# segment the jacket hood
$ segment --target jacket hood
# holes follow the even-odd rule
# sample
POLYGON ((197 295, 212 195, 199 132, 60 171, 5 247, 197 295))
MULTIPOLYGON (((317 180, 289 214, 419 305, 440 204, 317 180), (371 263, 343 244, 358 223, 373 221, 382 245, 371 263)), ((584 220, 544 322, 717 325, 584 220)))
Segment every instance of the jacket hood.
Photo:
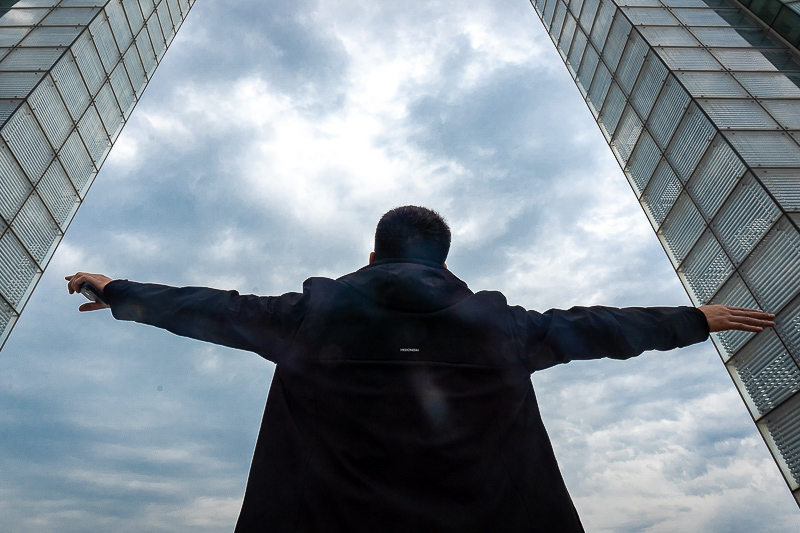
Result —
POLYGON ((357 271, 338 279, 364 296, 389 309, 406 312, 421 313, 435 312, 451 306, 473 294, 466 284, 441 265, 422 260, 404 259, 384 259, 362 268, 357 271))

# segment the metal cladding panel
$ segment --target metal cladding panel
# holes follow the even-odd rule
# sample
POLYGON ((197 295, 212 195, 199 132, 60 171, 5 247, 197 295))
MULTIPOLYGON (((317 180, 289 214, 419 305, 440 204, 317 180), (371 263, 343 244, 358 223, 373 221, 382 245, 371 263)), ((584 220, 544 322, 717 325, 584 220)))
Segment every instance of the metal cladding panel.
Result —
POLYGON ((0 343, 4 342, 124 124, 193 3, 185 0, 109 0, 97 2, 82 0, 38 0, 14 4, 0 16, 0 185, 0 343))
POLYGON ((694 304, 716 303, 761 308, 777 313, 776 328, 757 334, 735 331, 712 334, 712 338, 796 498, 800 502, 800 351, 800 105, 800 65, 796 60, 800 38, 800 3, 772 3, 742 2, 780 34, 779 38, 739 5, 729 0, 588 0, 566 3, 540 0, 533 2, 631 185, 694 304), (581 31, 588 32, 588 45, 572 37, 581 31), (582 51, 591 46, 597 57, 582 51))

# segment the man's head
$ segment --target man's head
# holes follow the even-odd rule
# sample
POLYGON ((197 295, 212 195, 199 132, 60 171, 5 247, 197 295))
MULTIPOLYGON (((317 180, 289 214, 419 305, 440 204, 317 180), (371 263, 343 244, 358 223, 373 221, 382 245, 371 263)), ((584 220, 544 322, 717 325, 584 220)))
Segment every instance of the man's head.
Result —
POLYGON ((401 259, 422 259, 443 265, 450 247, 451 235, 450 229, 443 217, 434 211, 423 207, 413 206, 396 207, 383 215, 376 228, 374 254, 370 260, 379 260, 392 258, 401 259))

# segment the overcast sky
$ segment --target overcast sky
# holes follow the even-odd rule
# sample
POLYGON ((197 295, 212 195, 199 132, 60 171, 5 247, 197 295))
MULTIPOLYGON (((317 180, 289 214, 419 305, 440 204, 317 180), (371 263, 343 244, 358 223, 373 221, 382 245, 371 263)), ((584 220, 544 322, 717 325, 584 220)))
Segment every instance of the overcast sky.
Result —
MULTIPOLYGON (((448 267, 474 290, 501 289, 512 303, 539 310, 576 305, 687 305, 688 299, 624 177, 531 5, 526 0, 381 2, 323 0, 247 1, 200 0, 195 5, 120 137, 0 355, 0 525, 12 532, 196 532, 232 530, 238 512, 273 366, 255 355, 188 340, 142 325, 114 321, 109 312, 77 313, 82 297, 68 296, 63 276, 82 270, 141 281, 210 286, 269 295, 299 290, 307 276, 340 276, 365 265, 379 215, 397 205, 418 204, 440 210, 454 229, 448 267)), ((532 380, 567 484, 588 532, 685 531, 720 532, 793 531, 799 511, 710 341, 682 351, 648 353, 634 360, 577 362, 535 374, 532 380)))

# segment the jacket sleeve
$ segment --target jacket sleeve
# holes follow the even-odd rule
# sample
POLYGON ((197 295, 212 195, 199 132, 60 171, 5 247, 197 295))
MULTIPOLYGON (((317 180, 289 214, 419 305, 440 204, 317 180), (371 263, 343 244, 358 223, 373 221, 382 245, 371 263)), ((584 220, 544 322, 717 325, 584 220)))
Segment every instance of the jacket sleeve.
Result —
POLYGON ((289 293, 276 297, 241 295, 236 291, 225 291, 201 287, 187 287, 179 288, 155 284, 138 283, 125 280, 114 280, 104 287, 104 294, 116 319, 135 321, 165 329, 175 334, 226 346, 255 352, 274 362, 289 346, 305 315, 309 294, 307 290, 302 293, 289 293))
POLYGON ((535 311, 524 311, 517 314, 517 328, 524 330, 522 342, 524 346, 523 361, 531 372, 573 360, 605 358, 625 359, 636 356, 648 350, 668 350, 686 346, 706 340, 709 334, 709 328, 705 316, 699 309, 692 307, 647 307, 616 308, 595 306, 591 307, 574 307, 568 310, 552 309, 542 314, 535 311))

